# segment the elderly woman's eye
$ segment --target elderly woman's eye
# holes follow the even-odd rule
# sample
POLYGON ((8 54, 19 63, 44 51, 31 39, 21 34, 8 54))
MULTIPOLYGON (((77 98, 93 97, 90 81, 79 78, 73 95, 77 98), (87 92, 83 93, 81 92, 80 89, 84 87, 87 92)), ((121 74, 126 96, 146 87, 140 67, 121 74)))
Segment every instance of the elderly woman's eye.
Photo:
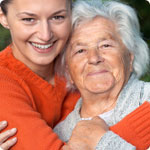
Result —
POLYGON ((79 53, 83 53, 84 51, 84 49, 81 49, 77 51, 76 54, 79 53))
POLYGON ((104 44, 103 47, 106 48, 110 47, 112 45, 108 44, 104 44))

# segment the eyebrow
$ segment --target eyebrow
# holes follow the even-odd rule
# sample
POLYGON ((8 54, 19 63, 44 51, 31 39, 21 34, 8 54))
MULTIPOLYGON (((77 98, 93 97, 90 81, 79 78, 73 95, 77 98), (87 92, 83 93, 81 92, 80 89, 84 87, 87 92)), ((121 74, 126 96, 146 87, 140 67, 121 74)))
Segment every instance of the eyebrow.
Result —
POLYGON ((71 50, 72 49, 77 46, 81 47, 79 46, 83 47, 82 46, 86 47, 87 46, 86 43, 76 42, 78 43, 71 43, 70 46, 71 50))
POLYGON ((99 42, 108 41, 108 40, 112 41, 116 41, 115 40, 112 36, 111 38, 103 38, 99 40, 99 42))
POLYGON ((20 12, 22 13, 18 13, 17 16, 24 15, 33 16, 31 17, 36 16, 35 14, 27 12, 20 12))
MULTIPOLYGON (((32 17, 35 16, 36 16, 36 14, 28 12, 21 12, 16 15, 18 16, 23 15, 27 15, 32 17)), ((64 10, 60 10, 52 14, 52 16, 55 15, 65 12, 67 12, 67 10, 63 9, 64 10)))
MULTIPOLYGON (((78 39, 77 42, 71 42, 70 45, 73 46, 86 46, 88 44, 83 42, 78 42, 78 39)), ((114 38, 112 37, 108 37, 110 38, 101 38, 97 41, 100 42, 108 40, 114 41, 114 38)))
POLYGON ((66 9, 62 9, 64 10, 60 10, 52 14, 54 15, 59 14, 64 12, 68 12, 68 10, 66 9))
POLYGON ((78 46, 85 46, 86 44, 87 43, 76 42, 78 43, 74 42, 76 43, 72 42, 74 43, 70 43, 71 47, 78 46))

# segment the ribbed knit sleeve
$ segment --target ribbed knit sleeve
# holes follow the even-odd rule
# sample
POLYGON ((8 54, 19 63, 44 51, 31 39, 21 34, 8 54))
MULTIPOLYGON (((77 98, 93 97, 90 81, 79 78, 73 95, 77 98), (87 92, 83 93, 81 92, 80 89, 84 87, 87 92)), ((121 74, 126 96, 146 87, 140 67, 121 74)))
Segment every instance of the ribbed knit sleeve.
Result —
POLYGON ((137 150, 146 150, 150 145, 150 104, 147 102, 145 102, 139 107, 115 125, 111 127, 110 126, 110 130, 117 134, 128 142, 135 146, 136 146, 137 150))
POLYGON ((104 135, 103 135, 101 139, 98 143, 95 149, 98 150, 136 150, 136 147, 129 143, 118 135, 111 131, 106 132, 104 135))

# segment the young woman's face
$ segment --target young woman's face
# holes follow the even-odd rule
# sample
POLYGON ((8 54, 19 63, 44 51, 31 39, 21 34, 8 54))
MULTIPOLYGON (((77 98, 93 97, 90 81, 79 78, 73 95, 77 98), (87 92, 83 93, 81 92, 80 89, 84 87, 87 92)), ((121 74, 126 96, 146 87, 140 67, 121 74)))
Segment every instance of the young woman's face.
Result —
POLYGON ((71 14, 70 6, 67 0, 13 0, 11 4, 8 5, 8 12, 7 16, 3 16, 3 20, 2 24, 6 27, 10 29, 12 40, 13 53, 15 57, 27 65, 28 65, 31 69, 33 65, 48 65, 53 61, 63 48, 68 38, 71 28, 71 22, 70 18, 71 14))

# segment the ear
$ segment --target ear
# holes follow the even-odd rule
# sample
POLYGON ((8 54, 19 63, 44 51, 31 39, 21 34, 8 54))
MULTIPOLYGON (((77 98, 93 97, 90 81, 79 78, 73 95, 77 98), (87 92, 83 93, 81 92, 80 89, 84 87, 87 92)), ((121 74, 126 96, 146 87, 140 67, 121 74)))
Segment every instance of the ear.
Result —
POLYGON ((130 53, 130 70, 132 73, 133 69, 133 65, 134 57, 133 53, 130 53))
POLYGON ((3 12, 0 7, 0 23, 4 28, 9 29, 8 20, 7 22, 7 17, 3 12))

